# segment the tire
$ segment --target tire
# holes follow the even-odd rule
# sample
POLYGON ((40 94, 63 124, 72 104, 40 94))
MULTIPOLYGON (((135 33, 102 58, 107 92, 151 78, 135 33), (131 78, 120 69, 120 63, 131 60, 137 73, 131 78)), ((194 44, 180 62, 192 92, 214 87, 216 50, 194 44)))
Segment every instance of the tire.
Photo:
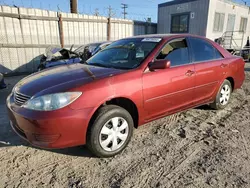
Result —
POLYGON ((231 98, 232 90, 232 86, 230 82, 231 81, 225 80, 222 84, 216 96, 215 102, 210 105, 213 109, 220 110, 225 108, 229 103, 231 98), (224 91, 224 95, 223 93, 224 91))
POLYGON ((93 121, 89 126, 87 136, 87 146, 93 154, 99 157, 111 157, 116 155, 123 151, 129 142, 132 136, 134 127, 134 123, 132 118, 128 111, 118 106, 114 105, 108 105, 99 109, 93 121))

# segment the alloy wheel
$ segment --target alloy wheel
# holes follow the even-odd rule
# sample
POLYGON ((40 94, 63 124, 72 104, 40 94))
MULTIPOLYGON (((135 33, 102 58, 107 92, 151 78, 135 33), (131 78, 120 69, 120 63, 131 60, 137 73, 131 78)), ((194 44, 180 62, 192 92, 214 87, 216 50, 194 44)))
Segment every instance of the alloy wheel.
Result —
POLYGON ((226 84, 222 87, 220 94, 220 104, 224 106, 225 105, 229 102, 231 91, 230 86, 226 84))

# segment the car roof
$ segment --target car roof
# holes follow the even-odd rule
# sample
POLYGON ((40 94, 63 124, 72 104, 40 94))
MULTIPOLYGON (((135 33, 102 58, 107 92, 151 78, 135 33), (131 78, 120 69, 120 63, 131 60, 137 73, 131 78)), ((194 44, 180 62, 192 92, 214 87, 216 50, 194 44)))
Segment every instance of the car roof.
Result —
POLYGON ((191 34, 149 34, 147 35, 140 35, 126 38, 126 39, 141 38, 159 38, 166 39, 172 37, 187 37, 191 36, 189 37, 205 38, 205 37, 200 36, 191 34))
POLYGON ((147 35, 139 35, 131 37, 127 37, 130 38, 167 38, 171 36, 175 36, 176 35, 177 37, 177 34, 149 34, 147 35))

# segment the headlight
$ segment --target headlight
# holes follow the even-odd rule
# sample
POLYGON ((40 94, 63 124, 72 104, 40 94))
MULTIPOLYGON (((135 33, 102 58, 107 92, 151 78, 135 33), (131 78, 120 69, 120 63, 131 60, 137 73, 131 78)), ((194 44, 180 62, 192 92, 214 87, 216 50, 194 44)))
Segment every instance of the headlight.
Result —
POLYGON ((79 92, 67 92, 63 93, 58 93, 41 96, 36 98, 32 98, 25 103, 22 107, 33 110, 40 111, 51 111, 59 109, 64 107, 68 105, 77 99, 83 93, 79 92))

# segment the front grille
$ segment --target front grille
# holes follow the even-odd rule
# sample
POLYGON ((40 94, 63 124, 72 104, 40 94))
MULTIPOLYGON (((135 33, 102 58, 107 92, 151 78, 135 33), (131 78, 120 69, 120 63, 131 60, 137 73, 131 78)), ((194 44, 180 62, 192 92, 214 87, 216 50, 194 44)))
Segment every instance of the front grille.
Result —
POLYGON ((15 104, 16 104, 20 106, 22 105, 32 97, 16 92, 14 92, 14 98, 15 104))

